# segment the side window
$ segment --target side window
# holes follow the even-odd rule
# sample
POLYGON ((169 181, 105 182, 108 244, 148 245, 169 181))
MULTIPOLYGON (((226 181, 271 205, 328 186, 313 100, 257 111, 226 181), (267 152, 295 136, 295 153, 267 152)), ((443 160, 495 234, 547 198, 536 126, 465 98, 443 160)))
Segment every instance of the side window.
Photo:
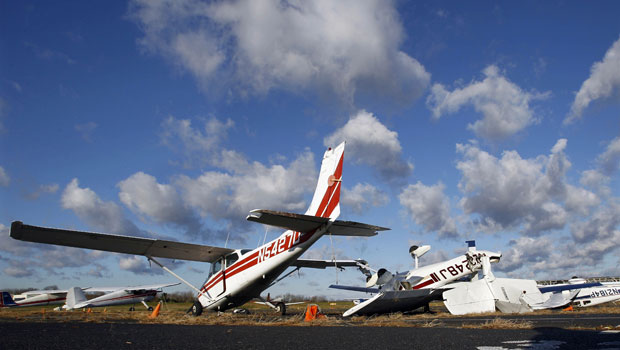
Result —
POLYGON ((211 273, 214 274, 218 272, 222 269, 222 259, 220 259, 215 262, 214 262, 212 266, 212 270, 211 273))
POLYGON ((225 261, 226 259, 226 266, 227 268, 236 262, 239 258, 237 253, 235 252, 236 253, 232 253, 227 256, 226 255, 225 261))

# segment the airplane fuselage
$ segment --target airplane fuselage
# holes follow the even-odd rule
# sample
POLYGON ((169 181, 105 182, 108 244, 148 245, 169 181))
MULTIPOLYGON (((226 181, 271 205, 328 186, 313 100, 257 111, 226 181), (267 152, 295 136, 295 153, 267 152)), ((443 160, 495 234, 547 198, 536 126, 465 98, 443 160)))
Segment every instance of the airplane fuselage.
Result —
POLYGON ((242 305, 254 298, 267 288, 301 255, 326 232, 328 226, 324 225, 313 232, 303 233, 287 230, 277 238, 251 251, 246 251, 243 255, 240 250, 223 257, 220 272, 214 271, 202 287, 199 299, 203 307, 212 310, 224 310, 242 305), (242 255, 239 258, 227 267, 226 260, 232 254, 242 255))

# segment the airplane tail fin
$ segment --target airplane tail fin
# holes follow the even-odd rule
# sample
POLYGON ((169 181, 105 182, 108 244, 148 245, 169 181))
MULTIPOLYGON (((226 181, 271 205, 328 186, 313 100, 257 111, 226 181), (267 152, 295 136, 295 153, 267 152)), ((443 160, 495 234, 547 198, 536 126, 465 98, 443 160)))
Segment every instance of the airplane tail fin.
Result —
POLYGON ((339 207, 342 175, 343 156, 345 145, 345 141, 333 149, 331 147, 324 153, 319 176, 315 192, 310 206, 306 212, 307 215, 329 218, 334 221, 340 214, 340 205, 339 207))
POLYGON ((72 309, 76 307, 76 305, 78 305, 86 301, 87 301, 87 299, 84 293, 80 287, 73 287, 68 290, 66 300, 66 304, 68 309, 72 309))
POLYGON ((8 307, 17 306, 17 305, 12 298, 10 294, 10 293, 2 291, 2 296, 0 300, 0 307, 8 307))

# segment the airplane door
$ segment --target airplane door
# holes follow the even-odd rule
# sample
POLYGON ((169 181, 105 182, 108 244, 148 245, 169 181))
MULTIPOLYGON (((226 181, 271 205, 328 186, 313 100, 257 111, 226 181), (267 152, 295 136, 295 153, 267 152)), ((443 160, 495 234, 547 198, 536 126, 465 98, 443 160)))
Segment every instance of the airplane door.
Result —
POLYGON ((212 279, 211 283, 214 283, 212 287, 207 290, 212 297, 216 297, 220 295, 225 292, 226 288, 225 278, 224 263, 224 259, 223 257, 218 260, 212 264, 212 279))

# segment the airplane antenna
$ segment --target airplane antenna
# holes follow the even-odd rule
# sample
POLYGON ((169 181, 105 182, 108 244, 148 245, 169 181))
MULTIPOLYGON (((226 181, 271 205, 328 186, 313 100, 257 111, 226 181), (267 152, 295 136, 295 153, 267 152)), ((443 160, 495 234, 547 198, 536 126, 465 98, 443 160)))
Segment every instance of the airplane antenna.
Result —
POLYGON ((224 248, 227 248, 227 244, 229 239, 230 231, 228 231, 226 240, 224 248))
POLYGON ((266 240, 266 237, 268 229, 265 225, 265 230, 263 242, 262 244, 264 245, 266 240))

